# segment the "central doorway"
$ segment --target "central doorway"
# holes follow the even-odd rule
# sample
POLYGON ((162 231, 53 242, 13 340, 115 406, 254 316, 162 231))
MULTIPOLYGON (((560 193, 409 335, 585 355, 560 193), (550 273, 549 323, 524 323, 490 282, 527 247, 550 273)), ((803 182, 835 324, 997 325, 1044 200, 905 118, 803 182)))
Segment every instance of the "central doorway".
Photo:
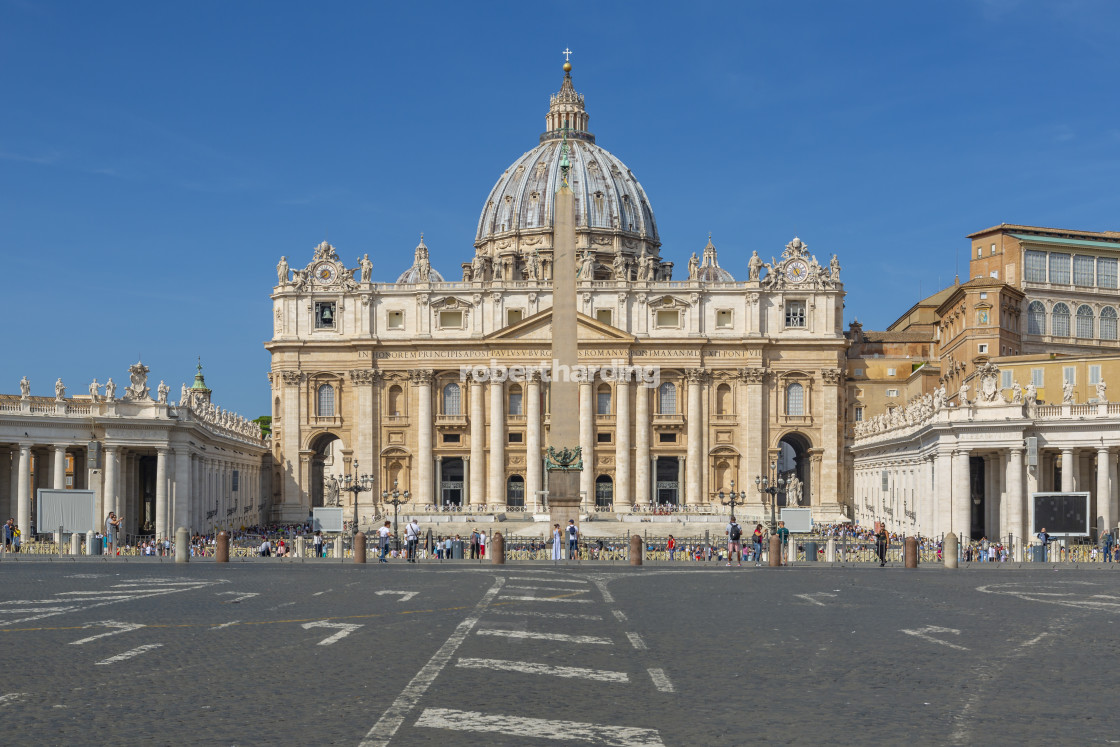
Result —
POLYGON ((666 456, 659 456, 656 461, 656 503, 661 504, 669 504, 674 505, 679 504, 680 487, 679 482, 680 465, 678 457, 666 456))
POLYGON ((449 458, 445 457, 442 461, 441 468, 441 475, 440 496, 442 505, 461 506, 463 502, 464 480, 464 462, 462 458, 456 457, 449 458))

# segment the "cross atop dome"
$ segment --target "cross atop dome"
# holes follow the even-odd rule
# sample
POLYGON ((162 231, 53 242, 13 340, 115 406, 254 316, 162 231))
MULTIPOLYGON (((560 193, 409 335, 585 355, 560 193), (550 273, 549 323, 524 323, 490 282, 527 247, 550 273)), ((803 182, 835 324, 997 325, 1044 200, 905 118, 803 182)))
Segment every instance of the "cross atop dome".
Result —
MULTIPOLYGON (((546 118, 546 131, 541 137, 541 142, 562 139, 565 127, 569 128, 568 137, 593 142, 595 137, 587 131, 589 116, 584 107, 584 97, 575 90, 570 74, 572 66, 569 60, 563 63, 564 78, 560 91, 550 97, 550 108, 546 118)), ((567 58, 572 52, 567 47, 563 53, 567 58)))

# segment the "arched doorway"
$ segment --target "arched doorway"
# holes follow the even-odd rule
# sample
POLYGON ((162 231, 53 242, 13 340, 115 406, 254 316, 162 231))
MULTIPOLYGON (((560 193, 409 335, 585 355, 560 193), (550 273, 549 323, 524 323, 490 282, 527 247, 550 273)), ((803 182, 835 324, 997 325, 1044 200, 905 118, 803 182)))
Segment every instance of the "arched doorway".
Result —
POLYGON ((680 467, 678 457, 668 456, 659 456, 656 461, 656 501, 660 504, 678 504, 680 492, 680 467))
POLYGON ((444 505, 461 506, 463 502, 464 480, 464 462, 462 458, 456 457, 444 457, 441 462, 440 502, 444 505))
POLYGON ((519 475, 512 475, 507 479, 506 504, 509 507, 524 507, 525 503, 525 485, 524 478, 519 475))
POLYGON ((778 506, 807 507, 811 505, 812 488, 811 461, 809 453, 811 445, 806 437, 798 433, 790 433, 783 437, 779 443, 779 454, 777 462, 778 475, 787 479, 787 492, 778 495, 778 506), (790 489, 791 480, 795 475, 798 481, 794 484, 794 490, 790 489), (800 484, 799 498, 793 494, 798 483, 800 484))
POLYGON ((600 475, 595 482, 595 504, 597 508, 609 508, 613 506, 613 481, 609 475, 600 475))
POLYGON ((339 489, 341 480, 346 471, 343 457, 344 443, 339 437, 331 433, 322 433, 311 442, 312 456, 310 466, 308 493, 311 507, 340 506, 344 505, 343 495, 339 489))

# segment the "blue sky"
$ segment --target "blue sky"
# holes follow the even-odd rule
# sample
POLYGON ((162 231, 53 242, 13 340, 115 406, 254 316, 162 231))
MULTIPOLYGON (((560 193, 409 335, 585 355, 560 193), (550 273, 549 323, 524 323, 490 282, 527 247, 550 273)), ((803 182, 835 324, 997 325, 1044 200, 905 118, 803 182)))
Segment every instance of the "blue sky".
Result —
POLYGON ((724 266, 741 277, 752 249, 769 258, 797 234, 821 257, 838 253, 848 294, 846 317, 880 329, 917 299, 952 281, 957 261, 967 264, 967 233, 1005 221, 1093 230, 1120 230, 1120 59, 1115 45, 1120 3, 1101 2, 656 2, 528 3, 63 2, 0 0, 0 249, 4 270, 0 392, 15 392, 26 373, 36 394, 51 395, 56 377, 81 394, 92 377, 122 381, 138 355, 177 392, 200 354, 217 403, 252 417, 267 411, 269 298, 280 254, 301 266, 326 236, 349 262, 369 251, 377 280, 395 280, 423 230, 435 267, 453 278, 470 255, 479 212, 496 179, 510 162, 536 144, 567 45, 598 142, 629 165, 650 195, 667 257, 679 265, 712 234, 724 266))

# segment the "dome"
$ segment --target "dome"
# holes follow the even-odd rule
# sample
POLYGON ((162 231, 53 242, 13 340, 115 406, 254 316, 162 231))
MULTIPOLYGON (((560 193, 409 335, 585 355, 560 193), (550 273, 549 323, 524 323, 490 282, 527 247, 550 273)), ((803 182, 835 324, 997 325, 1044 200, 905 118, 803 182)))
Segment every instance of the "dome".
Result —
POLYGON ((521 156, 500 176, 487 199, 479 220, 475 244, 478 254, 492 256, 529 250, 551 254, 554 196, 561 182, 560 158, 564 140, 569 147, 570 174, 569 184, 575 195, 577 242, 579 248, 592 248, 606 265, 617 252, 636 258, 643 252, 658 258, 660 245, 655 219, 648 197, 636 177, 621 160, 595 143, 595 136, 586 130, 589 117, 583 106, 583 98, 573 87, 570 74, 566 72, 560 93, 552 96, 546 122, 547 131, 541 135, 539 145, 521 156))
POLYGON ((421 233, 420 242, 414 250, 414 263, 399 276, 396 282, 400 284, 414 284, 432 282, 444 282, 442 275, 430 265, 429 252, 423 240, 423 234, 421 233))
POLYGON ((695 253, 693 253, 690 263, 690 279, 699 280, 705 282, 735 282, 731 273, 719 266, 716 249, 709 234, 708 242, 703 251, 703 258, 695 269, 695 277, 693 277, 693 267, 697 262, 695 253))

